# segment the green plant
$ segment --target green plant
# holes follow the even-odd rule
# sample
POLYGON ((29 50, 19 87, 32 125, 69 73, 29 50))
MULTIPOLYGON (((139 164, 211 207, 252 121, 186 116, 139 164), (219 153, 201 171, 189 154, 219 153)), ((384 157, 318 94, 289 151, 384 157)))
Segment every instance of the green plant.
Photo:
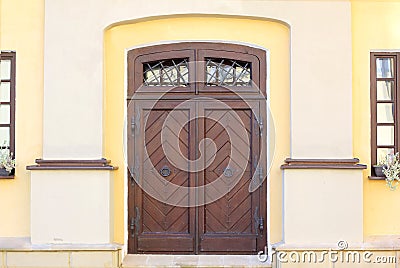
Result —
POLYGON ((9 173, 15 168, 16 164, 15 158, 14 160, 13 157, 13 153, 9 151, 5 145, 1 146, 0 147, 0 168, 2 168, 6 169, 9 173))
POLYGON ((383 164, 383 173, 384 173, 386 177, 386 181, 388 186, 391 190, 395 190, 397 187, 400 181, 399 174, 400 176, 400 156, 398 151, 396 154, 388 154, 383 164))

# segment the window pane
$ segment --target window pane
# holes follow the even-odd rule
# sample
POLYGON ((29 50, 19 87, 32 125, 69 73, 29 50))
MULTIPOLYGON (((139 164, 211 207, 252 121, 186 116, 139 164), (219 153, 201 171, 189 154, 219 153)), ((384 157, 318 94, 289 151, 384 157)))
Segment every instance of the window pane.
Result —
POLYGON ((143 81, 146 86, 187 86, 189 81, 188 59, 171 59, 169 60, 162 60, 154 62, 150 62, 144 63, 143 68, 143 73, 144 81, 143 81))
POLYGON ((378 103, 377 106, 377 123, 394 123, 394 112, 393 108, 395 106, 391 103, 378 103))
POLYGON ((0 85, 0 102, 9 102, 10 100, 10 83, 8 82, 2 82, 0 85))
POLYGON ((393 100, 393 94, 394 82, 392 81, 377 81, 377 100, 393 100))
POLYGON ((379 161, 386 159, 387 155, 390 154, 394 154, 394 149, 392 148, 378 148, 377 151, 377 162, 381 162, 379 161))
POLYGON ((0 105, 0 124, 10 124, 10 105, 7 105, 4 104, 0 105))
POLYGON ((8 127, 0 127, 0 146, 8 146, 10 145, 10 141, 9 137, 10 133, 10 128, 8 127))
POLYGON ((249 62, 239 61, 228 59, 206 58, 206 86, 251 86, 251 63, 249 62))
POLYGON ((149 84, 152 83, 156 82, 160 74, 160 70, 152 70, 154 71, 149 71, 145 72, 145 78, 144 76, 145 82, 146 80, 149 84))
POLYGON ((10 79, 11 67, 11 61, 9 60, 1 60, 0 65, 0 73, 1 79, 10 79))
POLYGON ((226 65, 221 68, 221 70, 219 80, 222 81, 223 81, 227 84, 232 84, 234 81, 235 75, 235 71, 232 66, 228 66, 226 65))
POLYGON ((394 126, 377 126, 377 145, 394 145, 394 126))
POLYGON ((207 83, 212 84, 218 83, 217 82, 217 67, 215 66, 211 66, 207 65, 206 67, 207 77, 207 83))
POLYGON ((240 75, 241 78, 243 82, 247 83, 250 82, 251 78, 250 69, 249 71, 242 67, 236 67, 236 74, 240 75))
POLYGON ((376 62, 376 66, 377 78, 393 78, 394 71, 393 64, 393 58, 377 58, 376 62))

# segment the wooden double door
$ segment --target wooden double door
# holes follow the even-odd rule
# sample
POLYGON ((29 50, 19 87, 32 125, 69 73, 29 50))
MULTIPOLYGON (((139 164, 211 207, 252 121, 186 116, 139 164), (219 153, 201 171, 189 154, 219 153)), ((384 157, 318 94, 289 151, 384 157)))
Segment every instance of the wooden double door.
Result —
POLYGON ((198 254, 251 254, 263 249, 266 244, 266 187, 264 183, 254 191, 249 190, 249 184, 263 180, 265 172, 262 141, 265 137, 265 131, 262 127, 264 106, 263 101, 256 100, 249 103, 239 99, 221 100, 222 105, 216 105, 214 101, 205 99, 193 100, 187 103, 183 100, 166 100, 156 101, 136 100, 128 107, 128 115, 130 126, 128 133, 129 183, 128 188, 128 209, 129 253, 198 254))

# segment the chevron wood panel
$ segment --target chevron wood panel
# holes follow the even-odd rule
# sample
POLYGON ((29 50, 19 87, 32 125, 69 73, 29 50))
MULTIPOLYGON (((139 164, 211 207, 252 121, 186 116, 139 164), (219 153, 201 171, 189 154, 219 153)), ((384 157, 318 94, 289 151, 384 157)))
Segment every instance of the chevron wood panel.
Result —
MULTIPOLYGON (((155 199, 146 193, 143 193, 142 205, 143 217, 142 221, 144 233, 189 233, 189 208, 177 207, 166 204, 155 199)), ((171 110, 152 110, 148 115, 145 130, 145 146, 147 150, 149 158, 145 159, 145 168, 151 168, 153 165, 155 171, 159 171, 162 167, 167 166, 171 169, 171 173, 165 180, 179 186, 188 186, 188 172, 175 168, 173 164, 169 162, 163 150, 160 131, 167 117, 171 110)), ((189 158, 189 126, 187 125, 179 132, 179 137, 175 136, 170 138, 175 139, 179 139, 179 148, 181 152, 185 157, 189 158)), ((188 117, 188 111, 174 111, 171 115, 172 118, 180 119, 188 117)), ((160 196, 164 195, 162 187, 155 187, 152 189, 159 193, 160 196)), ((172 197, 174 193, 169 193, 168 198, 172 197)), ((167 128, 170 126, 166 125, 163 127, 167 128)))
MULTIPOLYGON (((190 253, 222 253, 226 252, 253 253, 263 246, 264 238, 259 235, 256 216, 265 204, 260 203, 260 190, 250 193, 248 189, 257 160, 259 141, 258 124, 252 111, 241 102, 229 102, 233 110, 217 108, 199 103, 184 109, 172 111, 178 102, 163 102, 162 107, 141 110, 142 120, 147 123, 142 127, 140 139, 135 145, 146 147, 146 153, 141 160, 143 173, 140 177, 145 185, 149 185, 154 192, 151 196, 139 187, 135 187, 135 205, 140 212, 138 234, 131 237, 135 244, 134 252, 143 253, 179 252, 183 254, 190 253), (168 201, 174 200, 178 196, 183 200, 187 195, 181 197, 173 191, 168 192, 166 188, 168 182, 181 186, 188 187, 207 185, 206 191, 199 191, 189 198, 204 196, 207 202, 211 197, 214 201, 202 206, 188 208, 169 205, 168 201), (169 144, 172 155, 181 154, 189 160, 202 159, 206 164, 206 169, 196 172, 187 172, 172 164, 165 154, 165 144, 169 144), (157 174, 164 166, 168 166, 172 173, 153 186, 147 181, 153 172, 157 174), (182 127, 177 127, 189 118, 190 113, 198 113, 202 116, 182 127), (239 180, 233 184, 233 179, 224 173, 226 168, 231 169, 239 180), (167 141, 162 140, 162 131, 166 131, 167 141), (245 128, 244 134, 239 128, 242 124, 245 128), (217 179, 222 185, 212 185, 217 179), (223 197, 215 200, 216 193, 223 197), (156 198, 166 199, 167 203, 160 201, 156 198), (235 139, 234 145, 231 141, 229 135, 235 139), (167 117, 173 119, 165 124, 167 117), (207 142, 201 143, 204 138, 207 142), (225 189, 229 190, 226 194, 225 189)), ((188 165, 188 161, 183 159, 181 164, 188 165)))
MULTIPOLYGON (((227 188, 231 189, 228 193, 218 200, 205 206, 204 220, 205 224, 205 233, 252 233, 252 202, 251 195, 248 191, 248 184, 251 178, 250 161, 237 150, 232 150, 232 146, 227 132, 221 124, 206 118, 204 130, 205 130, 204 137, 213 140, 218 148, 214 162, 206 169, 205 176, 205 183, 208 184, 219 178, 220 176, 227 188), (240 169, 245 169, 244 175, 235 186, 231 185, 231 179, 224 176, 224 171, 228 166, 229 161, 232 160, 231 153, 237 153, 236 157, 242 158, 243 162, 248 163, 246 167, 239 166, 238 163, 232 162, 231 167, 234 172, 240 172, 240 169)), ((232 113, 236 112, 246 129, 249 142, 251 139, 251 110, 224 111, 214 110, 206 113, 208 118, 219 118, 219 122, 224 122, 225 127, 231 128, 230 133, 241 136, 237 133, 237 129, 240 124, 237 117, 233 116, 232 113)), ((242 144, 234 144, 239 149, 247 144, 245 139, 241 139, 242 144)), ((207 155, 209 151, 206 147, 206 151, 207 159, 212 157, 212 155, 207 155)))

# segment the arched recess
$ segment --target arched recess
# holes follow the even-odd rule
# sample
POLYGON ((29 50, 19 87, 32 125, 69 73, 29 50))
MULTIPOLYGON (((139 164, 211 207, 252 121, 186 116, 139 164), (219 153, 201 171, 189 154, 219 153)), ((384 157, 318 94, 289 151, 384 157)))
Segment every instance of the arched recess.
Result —
POLYGON ((174 43, 196 41, 210 41, 224 43, 246 44, 250 46, 261 48, 267 51, 268 78, 267 85, 268 102, 275 122, 275 139, 271 141, 275 144, 274 155, 269 158, 278 160, 272 163, 269 178, 270 199, 269 204, 270 215, 273 215, 268 223, 271 236, 269 242, 273 243, 282 240, 282 190, 280 165, 285 157, 290 154, 290 30, 286 24, 279 22, 265 19, 230 16, 184 15, 186 16, 171 16, 146 19, 116 24, 105 31, 104 46, 104 120, 103 124, 104 132, 103 142, 104 156, 120 167, 114 174, 114 240, 119 243, 126 244, 127 239, 127 209, 126 205, 127 187, 125 149, 126 142, 124 136, 126 125, 127 61, 127 51, 134 48, 165 43, 174 43))

